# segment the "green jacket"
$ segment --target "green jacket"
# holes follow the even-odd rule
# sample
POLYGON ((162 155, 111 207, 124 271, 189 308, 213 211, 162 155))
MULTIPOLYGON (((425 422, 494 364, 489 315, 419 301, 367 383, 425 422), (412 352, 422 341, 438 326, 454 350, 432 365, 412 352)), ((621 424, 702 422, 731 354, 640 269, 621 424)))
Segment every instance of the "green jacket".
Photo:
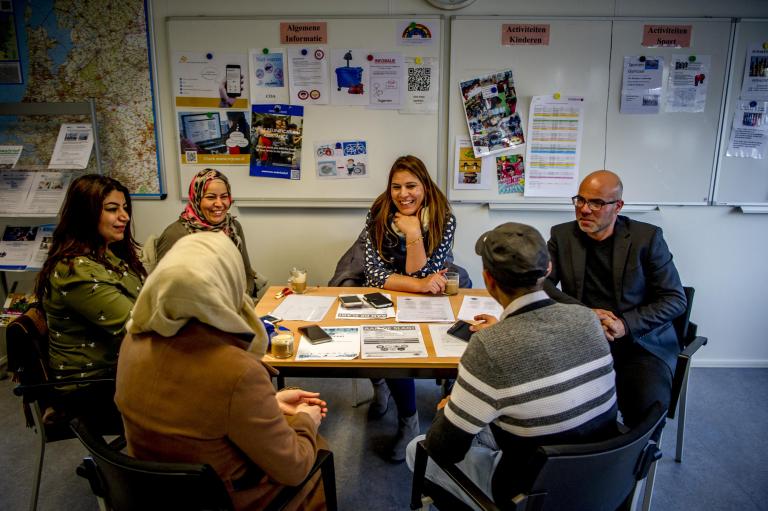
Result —
POLYGON ((49 348, 51 375, 53 379, 64 380, 87 378, 114 377, 120 344, 125 332, 125 326, 142 284, 140 277, 132 273, 122 260, 108 251, 107 257, 111 264, 122 271, 117 272, 86 256, 76 256, 70 269, 70 260, 62 260, 56 266, 50 277, 51 289, 43 304, 46 313, 49 331, 49 348))

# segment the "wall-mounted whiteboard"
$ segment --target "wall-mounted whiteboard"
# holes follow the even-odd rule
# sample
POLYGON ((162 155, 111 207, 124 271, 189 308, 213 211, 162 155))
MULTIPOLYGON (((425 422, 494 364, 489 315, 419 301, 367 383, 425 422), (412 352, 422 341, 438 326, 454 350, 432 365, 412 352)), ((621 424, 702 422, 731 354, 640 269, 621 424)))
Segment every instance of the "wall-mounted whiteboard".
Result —
MULTIPOLYGON (((583 96, 585 100, 584 126, 579 167, 580 178, 596 169, 607 168, 617 172, 625 183, 625 201, 636 204, 706 204, 709 198, 714 169, 732 25, 730 19, 673 19, 624 20, 608 18, 536 18, 460 17, 452 19, 449 115, 449 143, 452 148, 456 136, 469 134, 457 83, 468 78, 508 68, 513 70, 519 110, 526 133, 531 96, 554 94, 583 96), (664 57, 665 66, 662 80, 665 91, 671 55, 682 53, 710 55, 712 59, 705 110, 699 113, 664 112, 663 102, 658 115, 630 115, 620 113, 623 56, 656 55, 664 57), (642 44, 644 24, 683 24, 692 26, 691 48, 644 48, 642 44), (545 24, 550 26, 549 44, 544 46, 501 46, 501 25, 510 23, 545 24)), ((449 197, 454 201, 481 202, 504 204, 568 204, 568 199, 526 198, 519 194, 500 194, 493 174, 490 190, 453 189, 454 156, 451 149, 449 153, 449 197)))
MULTIPOLYGON (((380 110, 357 106, 311 105, 304 110, 300 180, 275 179, 249 176, 249 167, 228 165, 216 167, 229 176, 234 197, 240 206, 314 206, 323 207, 368 206, 386 187, 388 171, 395 159, 401 155, 412 154, 422 159, 436 181, 442 146, 440 138, 440 106, 435 114, 402 114, 395 110, 380 110), (365 140, 368 148, 369 177, 357 179, 319 179, 316 174, 315 143, 334 140, 365 140)), ((443 50, 443 22, 440 16, 421 16, 417 17, 382 17, 304 18, 228 18, 172 17, 166 20, 170 52, 212 52, 248 54, 249 49, 287 47, 280 44, 280 21, 327 21, 328 49, 358 49, 399 52, 405 56, 442 58, 443 50), (398 28, 405 21, 429 20, 440 26, 440 36, 432 45, 398 45, 398 28)), ((205 166, 180 163, 180 195, 185 199, 191 177, 205 166)), ((178 134, 178 125, 165 127, 178 134)), ((440 73, 445 67, 445 62, 439 61, 440 73)), ((174 97, 166 97, 169 102, 174 103, 174 97)))
POLYGON ((748 48, 755 45, 761 46, 768 43, 768 19, 754 20, 744 19, 737 22, 732 62, 724 120, 716 188, 714 200, 714 204, 747 205, 768 205, 768 159, 760 159, 733 157, 727 157, 726 151, 730 137, 735 108, 741 93, 748 48))

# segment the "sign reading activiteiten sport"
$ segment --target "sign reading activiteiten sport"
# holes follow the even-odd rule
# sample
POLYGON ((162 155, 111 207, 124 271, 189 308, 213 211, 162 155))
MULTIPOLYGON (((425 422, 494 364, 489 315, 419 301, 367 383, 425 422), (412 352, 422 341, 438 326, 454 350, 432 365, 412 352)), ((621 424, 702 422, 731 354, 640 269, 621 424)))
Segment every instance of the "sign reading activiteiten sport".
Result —
POLYGON ((280 36, 281 44, 327 44, 327 22, 280 22, 280 36))
POLYGON ((665 47, 686 48, 690 46, 692 31, 692 25, 644 25, 643 32, 642 46, 647 47, 665 47))

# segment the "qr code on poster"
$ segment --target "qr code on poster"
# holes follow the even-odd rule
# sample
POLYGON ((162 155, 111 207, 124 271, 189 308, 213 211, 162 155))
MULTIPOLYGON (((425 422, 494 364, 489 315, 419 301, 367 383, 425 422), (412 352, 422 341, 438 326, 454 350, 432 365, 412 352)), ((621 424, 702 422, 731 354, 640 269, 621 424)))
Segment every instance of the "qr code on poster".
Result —
POLYGON ((195 151, 186 151, 186 159, 187 163, 197 163, 197 152, 195 151))
POLYGON ((424 92, 429 91, 430 87, 431 69, 430 67, 410 67, 408 70, 408 90, 413 91, 424 92))

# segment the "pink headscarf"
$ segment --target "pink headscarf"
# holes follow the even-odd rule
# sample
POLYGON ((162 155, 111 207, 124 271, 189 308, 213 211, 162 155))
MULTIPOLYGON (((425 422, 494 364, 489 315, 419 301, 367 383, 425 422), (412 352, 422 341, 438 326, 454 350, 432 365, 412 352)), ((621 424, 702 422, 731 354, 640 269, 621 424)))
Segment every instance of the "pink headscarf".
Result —
POLYGON ((229 182, 225 175, 216 169, 206 168, 197 173, 190 184, 189 191, 189 199, 184 211, 181 213, 180 218, 189 233, 204 231, 223 231, 235 244, 238 249, 240 249, 242 242, 235 227, 234 218, 228 211, 222 222, 214 225, 207 222, 202 212, 200 205, 204 194, 208 186, 212 180, 218 179, 225 183, 227 191, 231 196, 231 190, 229 182))

